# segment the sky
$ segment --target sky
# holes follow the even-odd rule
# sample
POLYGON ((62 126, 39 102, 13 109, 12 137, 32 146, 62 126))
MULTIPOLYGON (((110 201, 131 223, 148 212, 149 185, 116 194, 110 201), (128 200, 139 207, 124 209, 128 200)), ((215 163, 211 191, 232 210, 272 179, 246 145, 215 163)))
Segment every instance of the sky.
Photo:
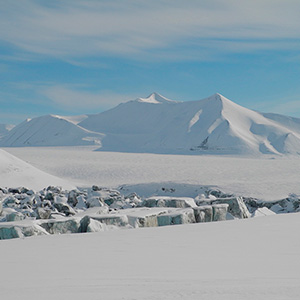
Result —
POLYGON ((155 91, 170 99, 183 101, 200 100, 217 92, 245 107, 265 112, 273 112, 300 117, 300 0, 154 0, 150 1, 140 0, 51 0, 0 0, 0 123, 18 124, 26 118, 49 114, 71 115, 101 112, 124 102, 140 97, 145 97, 155 91))

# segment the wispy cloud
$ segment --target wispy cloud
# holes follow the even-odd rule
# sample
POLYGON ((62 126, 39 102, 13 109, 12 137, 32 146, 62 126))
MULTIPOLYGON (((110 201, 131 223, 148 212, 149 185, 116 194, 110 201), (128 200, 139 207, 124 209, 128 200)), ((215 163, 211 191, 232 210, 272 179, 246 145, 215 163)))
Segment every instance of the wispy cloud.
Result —
POLYGON ((57 85, 49 87, 43 88, 38 91, 45 96, 55 105, 73 112, 85 110, 96 109, 100 110, 107 109, 113 107, 122 102, 127 101, 136 97, 129 95, 124 95, 118 94, 114 92, 108 91, 100 91, 94 92, 81 90, 77 88, 70 86, 57 85))
POLYGON ((46 104, 56 108, 62 109, 71 112, 85 112, 94 109, 102 110, 111 108, 123 102, 124 102, 134 99, 142 95, 126 94, 118 93, 107 90, 95 90, 95 88, 89 85, 83 84, 59 84, 55 82, 39 82, 37 81, 33 82, 13 82, 7 83, 7 86, 15 91, 20 91, 22 95, 27 95, 22 98, 15 97, 14 94, 6 93, 0 91, 0 101, 6 102, 13 97, 14 101, 18 101, 18 103, 29 103, 32 105, 41 105, 46 104))
POLYGON ((272 111, 276 113, 290 115, 299 117, 300 109, 300 98, 299 96, 297 101, 297 99, 295 100, 289 101, 275 105, 272 109, 272 111))
POLYGON ((1 111, 0 116, 0 123, 5 124, 18 124, 23 121, 27 119, 28 118, 34 117, 38 116, 35 114, 31 114, 15 113, 2 113, 1 111))
POLYGON ((289 94, 285 95, 276 95, 274 98, 274 94, 272 97, 268 97, 268 99, 263 99, 262 97, 261 101, 254 103, 252 103, 251 108, 257 110, 261 112, 275 113, 292 116, 299 117, 300 111, 300 94, 288 95, 289 94))
POLYGON ((242 1, 230 0, 225 1, 217 0, 190 1, 170 0, 159 0, 149 1, 143 0, 113 1, 79 0, 53 1, 49 2, 33 0, 12 0, 2 2, 0 16, 0 41, 14 46, 19 50, 66 59, 91 55, 120 55, 135 58, 143 57, 154 58, 161 55, 165 57, 174 57, 184 59, 201 59, 202 56, 207 57, 208 53, 215 55, 222 53, 245 52, 269 49, 300 49, 300 20, 299 16, 300 4, 299 0, 246 0, 242 1))

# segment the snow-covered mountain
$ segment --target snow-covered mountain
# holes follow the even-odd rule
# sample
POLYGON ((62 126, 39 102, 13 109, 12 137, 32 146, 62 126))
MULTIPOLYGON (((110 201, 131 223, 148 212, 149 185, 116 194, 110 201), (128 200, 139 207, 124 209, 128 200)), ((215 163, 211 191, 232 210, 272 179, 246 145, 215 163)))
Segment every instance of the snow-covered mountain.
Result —
POLYGON ((249 154, 253 155, 262 154, 300 154, 300 119, 274 114, 263 114, 238 105, 218 93, 203 100, 181 102, 170 100, 154 92, 150 96, 123 103, 112 109, 98 114, 85 116, 73 117, 45 116, 26 121, 14 128, 1 142, 1 146, 50 146, 81 145, 97 143, 101 146, 98 150, 109 151, 132 152, 167 153, 172 154, 249 154))
POLYGON ((46 187, 50 185, 58 186, 62 186, 69 190, 75 187, 66 180, 53 176, 42 171, 34 167, 20 159, 0 149, 0 187, 17 187, 22 186, 35 189, 40 189, 46 187))
POLYGON ((4 124, 0 124, 0 138, 8 134, 10 130, 15 126, 12 125, 4 124))
POLYGON ((93 144, 101 145, 102 134, 94 132, 92 132, 77 125, 78 121, 83 120, 85 116, 73 117, 64 117, 52 115, 43 116, 26 120, 14 128, 1 140, 0 145, 8 147, 23 146, 63 146, 86 145, 95 145, 93 144))
POLYGON ((276 154, 300 154, 300 119, 272 114, 263 114, 243 107, 234 103, 220 94, 216 94, 201 101, 178 102, 169 100, 155 93, 146 98, 142 98, 122 104, 108 111, 95 115, 91 115, 78 125, 94 131, 102 132, 107 135, 103 140, 103 147, 99 150, 114 151, 139 152, 168 153, 188 153, 249 154, 269 153, 276 154))

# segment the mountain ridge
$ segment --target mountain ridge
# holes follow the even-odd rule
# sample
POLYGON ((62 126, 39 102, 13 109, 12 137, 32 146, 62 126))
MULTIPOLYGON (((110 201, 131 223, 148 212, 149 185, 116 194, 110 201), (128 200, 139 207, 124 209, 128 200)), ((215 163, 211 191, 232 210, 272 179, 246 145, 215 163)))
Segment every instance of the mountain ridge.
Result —
POLYGON ((26 130, 32 132, 25 141, 24 125, 20 124, 10 132, 1 142, 1 146, 7 146, 12 137, 15 136, 15 142, 10 143, 10 146, 49 146, 99 144, 99 151, 136 152, 165 153, 172 154, 243 154, 247 155, 274 154, 278 155, 291 154, 299 155, 300 149, 300 119, 274 114, 261 113, 241 106, 218 93, 204 99, 195 101, 177 101, 171 100, 157 93, 153 93, 145 98, 140 98, 120 104, 112 109, 97 114, 74 117, 50 116, 44 116, 30 120, 32 126, 26 130), (56 119, 56 123, 52 121, 51 136, 52 140, 39 143, 32 138, 34 134, 33 130, 40 134, 41 127, 33 126, 37 119, 42 120, 49 118, 56 119), (56 138, 53 127, 58 126, 58 120, 64 121, 66 126, 62 128, 61 139, 56 138))

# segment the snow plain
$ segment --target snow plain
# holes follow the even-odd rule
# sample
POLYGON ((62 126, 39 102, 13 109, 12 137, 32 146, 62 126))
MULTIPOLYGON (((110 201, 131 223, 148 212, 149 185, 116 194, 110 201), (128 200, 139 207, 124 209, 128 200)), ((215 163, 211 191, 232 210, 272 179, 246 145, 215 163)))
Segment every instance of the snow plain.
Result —
POLYGON ((238 195, 254 197, 265 200, 277 200, 285 197, 292 193, 300 195, 300 158, 296 156, 288 156, 282 157, 265 155, 259 158, 250 157, 218 156, 178 155, 140 154, 92 151, 96 147, 22 147, 5 148, 5 150, 38 168, 48 173, 65 179, 79 186, 90 186, 94 184, 106 187, 117 187, 124 184, 129 192, 135 191, 142 196, 150 196, 165 186, 177 188, 176 196, 197 197, 197 191, 193 188, 200 185, 219 187, 222 191, 235 193, 238 195))
POLYGON ((300 240, 296 232, 300 225, 300 214, 295 213, 242 220, 165 227, 110 231, 100 233, 45 236, 1 241, 1 252, 0 259, 1 269, 0 276, 1 298, 8 300, 30 299, 57 300, 69 299, 144 300, 185 299, 192 300, 205 299, 210 300, 237 299, 276 300, 299 299, 300 291, 300 262, 299 258, 300 240))

